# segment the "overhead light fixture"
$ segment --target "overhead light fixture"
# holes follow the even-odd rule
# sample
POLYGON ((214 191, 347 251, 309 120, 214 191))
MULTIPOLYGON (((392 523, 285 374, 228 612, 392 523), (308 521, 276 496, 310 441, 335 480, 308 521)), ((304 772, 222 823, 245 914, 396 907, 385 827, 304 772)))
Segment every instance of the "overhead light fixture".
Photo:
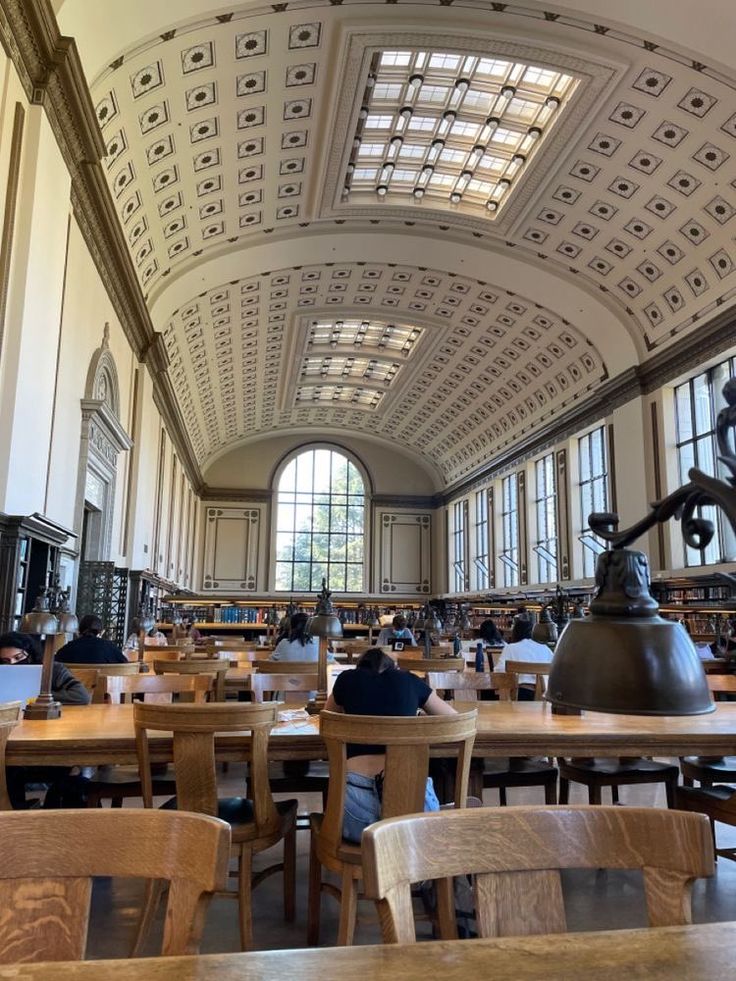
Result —
POLYGON ((710 476, 694 467, 688 471, 689 482, 655 504, 644 518, 625 530, 618 531, 618 515, 610 513, 594 513, 589 516, 590 530, 612 547, 598 556, 596 570, 597 593, 590 605, 590 617, 572 620, 565 628, 555 649, 546 698, 555 706, 567 709, 650 715, 694 715, 713 711, 715 707, 710 694, 706 677, 692 641, 682 625, 658 616, 658 605, 649 592, 649 567, 645 554, 627 547, 652 527, 676 517, 680 521, 686 546, 699 550, 708 546, 715 532, 713 523, 699 516, 700 508, 716 507, 723 511, 736 532, 736 459, 730 435, 736 428, 736 378, 731 378, 723 388, 725 407, 719 412, 715 428, 719 461, 731 475, 725 480, 710 476))
POLYGON ((459 192, 452 192, 450 195, 450 201, 452 204, 456 204, 460 203, 462 196, 459 192))
POLYGON ((408 84, 411 88, 416 89, 420 88, 424 80, 422 74, 412 74, 408 80, 408 84))

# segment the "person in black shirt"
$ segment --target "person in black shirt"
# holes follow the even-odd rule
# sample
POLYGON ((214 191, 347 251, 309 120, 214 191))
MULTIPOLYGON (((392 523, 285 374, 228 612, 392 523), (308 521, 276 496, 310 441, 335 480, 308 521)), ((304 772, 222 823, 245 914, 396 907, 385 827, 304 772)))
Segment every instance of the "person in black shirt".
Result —
MULTIPOLYGON (((420 710, 428 714, 455 714, 454 708, 443 700, 422 680, 411 673, 398 670, 394 661, 378 648, 371 648, 362 655, 355 669, 343 672, 336 678, 334 688, 325 705, 325 710, 357 715, 416 716, 420 710)), ((360 842, 363 829, 381 817, 381 803, 379 794, 380 776, 385 764, 385 747, 378 745, 347 745, 347 755, 350 760, 347 782, 343 823, 343 837, 350 841, 360 842)), ((427 778, 425 810, 439 810, 439 805, 431 778, 427 778)))
POLYGON ((103 630, 103 624, 99 617, 92 615, 86 615, 80 620, 79 636, 75 639, 62 646, 56 655, 56 660, 61 663, 86 664, 127 663, 127 659, 120 648, 116 645, 100 636, 103 630))

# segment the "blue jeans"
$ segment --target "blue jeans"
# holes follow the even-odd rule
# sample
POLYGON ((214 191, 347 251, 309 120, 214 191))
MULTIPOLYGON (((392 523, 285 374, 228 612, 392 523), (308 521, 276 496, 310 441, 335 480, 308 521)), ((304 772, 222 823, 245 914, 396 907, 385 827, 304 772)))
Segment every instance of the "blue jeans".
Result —
MULTIPOLYGON (((360 843, 362 832, 367 826, 380 819, 382 806, 375 777, 369 777, 348 771, 343 822, 343 837, 349 841, 360 843)), ((424 811, 437 811, 441 808, 434 790, 432 779, 428 777, 426 782, 424 811)))

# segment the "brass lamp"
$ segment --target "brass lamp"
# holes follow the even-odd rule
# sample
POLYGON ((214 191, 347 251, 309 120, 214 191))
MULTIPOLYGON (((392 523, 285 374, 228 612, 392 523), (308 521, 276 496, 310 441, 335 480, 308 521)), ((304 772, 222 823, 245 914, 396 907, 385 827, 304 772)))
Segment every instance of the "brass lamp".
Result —
POLYGON ((143 661, 146 635, 152 630, 156 623, 151 607, 148 604, 139 615, 137 620, 138 628, 138 659, 139 663, 143 661))
POLYGON ((322 589, 317 596, 317 604, 315 613, 307 623, 307 629, 310 634, 317 637, 319 641, 318 660, 318 689, 314 702, 309 705, 308 710, 314 713, 321 711, 324 707, 327 697, 327 652, 329 639, 337 639, 343 636, 342 624, 334 612, 330 598, 331 594, 327 587, 325 578, 322 578, 322 589))
POLYGON ((33 609, 22 618, 20 628, 22 632, 41 636, 44 640, 40 691, 38 697, 27 705, 24 711, 24 718, 34 720, 59 718, 61 714, 61 704, 53 698, 52 685, 54 659, 56 652, 67 633, 72 633, 78 629, 78 622, 76 616, 69 608, 70 589, 64 590, 60 588, 58 576, 56 576, 51 585, 39 593, 33 609))
POLYGON ((724 481, 691 467, 688 483, 653 505, 649 513, 630 528, 619 531, 616 513, 590 514, 590 529, 613 548, 598 556, 596 571, 596 595, 590 606, 590 617, 572 620, 565 628, 558 642, 549 677, 547 698, 555 707, 650 715, 684 715, 709 713, 715 709, 696 650, 682 625, 659 618, 657 602, 650 596, 648 563, 645 554, 625 547, 654 525, 675 517, 681 522, 685 544, 698 550, 707 546, 714 534, 714 525, 698 515, 702 506, 720 507, 736 532, 736 457, 730 436, 736 428, 736 379, 731 378, 722 389, 726 405, 719 413, 715 426, 720 462, 730 474, 724 481))

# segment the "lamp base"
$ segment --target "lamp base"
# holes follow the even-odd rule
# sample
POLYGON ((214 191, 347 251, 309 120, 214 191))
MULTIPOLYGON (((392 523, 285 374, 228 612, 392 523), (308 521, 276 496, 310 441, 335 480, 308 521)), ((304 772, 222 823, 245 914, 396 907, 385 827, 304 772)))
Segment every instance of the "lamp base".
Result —
POLYGON ((552 704, 551 709, 552 714, 556 715, 575 716, 581 716, 583 711, 579 708, 570 707, 554 704, 552 704))
POLYGON ((41 720, 56 719, 61 716, 61 704, 52 698, 48 698, 42 701, 40 697, 28 703, 23 712, 24 719, 31 720, 41 720))
POLYGON ((317 692, 314 699, 309 701, 306 706, 306 712, 310 715, 318 715, 325 707, 327 696, 326 692, 317 692))

